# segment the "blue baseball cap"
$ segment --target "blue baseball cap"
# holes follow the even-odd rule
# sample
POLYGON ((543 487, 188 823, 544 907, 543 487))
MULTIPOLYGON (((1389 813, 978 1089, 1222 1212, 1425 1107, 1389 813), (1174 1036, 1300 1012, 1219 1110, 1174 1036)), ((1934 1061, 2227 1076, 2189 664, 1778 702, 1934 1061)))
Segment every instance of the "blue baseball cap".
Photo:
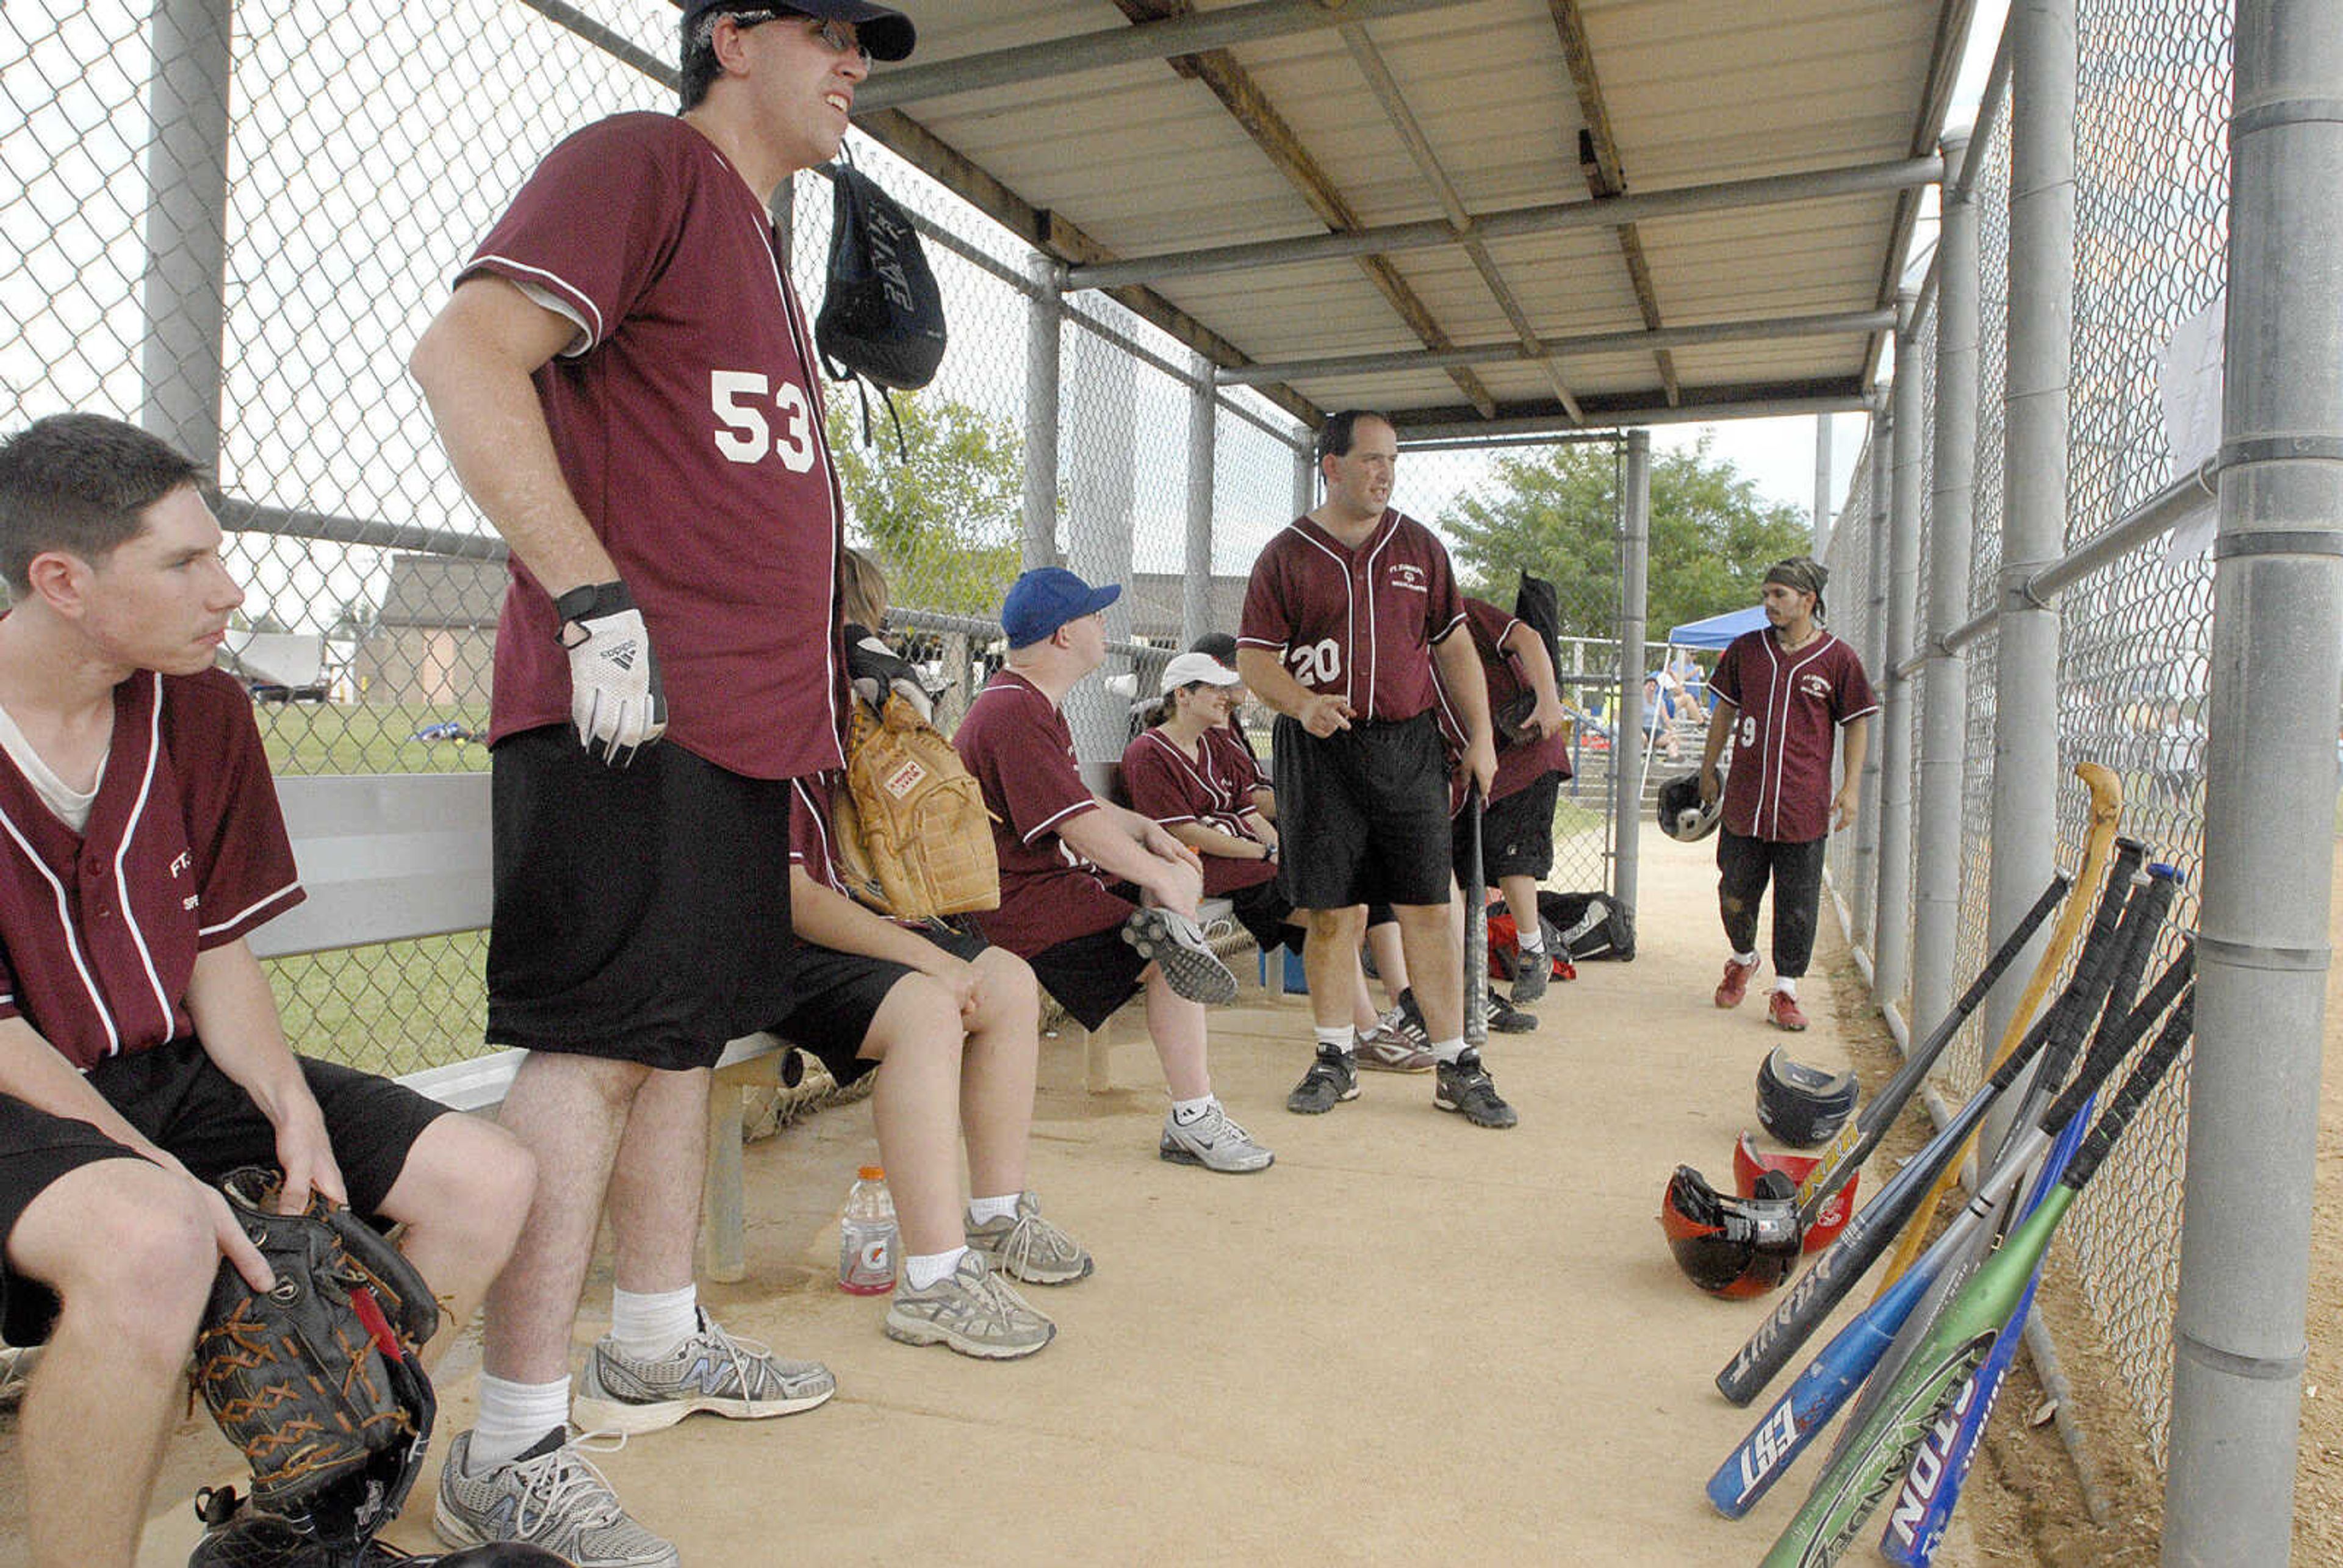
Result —
POLYGON ((1013 649, 1043 640, 1069 622, 1099 612, 1118 599, 1121 591, 1120 584, 1093 588, 1074 573, 1061 568, 1046 567, 1026 571, 1011 586, 1003 599, 1000 620, 1013 649))

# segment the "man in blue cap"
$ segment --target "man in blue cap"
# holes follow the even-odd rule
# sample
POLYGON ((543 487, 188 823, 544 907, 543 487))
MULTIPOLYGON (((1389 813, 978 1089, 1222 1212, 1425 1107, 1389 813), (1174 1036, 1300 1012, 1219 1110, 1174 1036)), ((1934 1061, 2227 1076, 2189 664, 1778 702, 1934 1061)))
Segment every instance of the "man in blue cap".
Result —
POLYGON ((1006 663, 973 701, 955 737, 956 749, 980 785, 992 821, 1001 883, 1000 908, 976 917, 988 940, 1025 959, 1051 994, 1085 1028, 1095 1030, 1143 986, 1150 1029, 1172 1100, 1158 1147, 1161 1159, 1227 1173, 1258 1172, 1274 1159, 1223 1111, 1212 1091, 1206 1060, 1205 1003, 1232 1000, 1236 982, 1204 943, 1194 921, 1202 885, 1199 858, 1154 821, 1094 796, 1081 778, 1061 706, 1068 692, 1103 661, 1107 648, 1103 610, 1121 595, 1118 585, 1095 588, 1062 568, 1041 568, 1021 576, 1004 598, 1001 619, 1011 647, 1006 663))

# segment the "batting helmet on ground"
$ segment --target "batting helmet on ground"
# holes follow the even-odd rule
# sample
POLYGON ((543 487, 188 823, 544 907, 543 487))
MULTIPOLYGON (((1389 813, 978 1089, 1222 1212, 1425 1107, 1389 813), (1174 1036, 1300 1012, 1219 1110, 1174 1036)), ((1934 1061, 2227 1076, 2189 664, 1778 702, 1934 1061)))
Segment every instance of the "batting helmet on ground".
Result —
POLYGON ((1694 1284, 1713 1294, 1736 1299, 1758 1296, 1780 1285, 1795 1266, 1802 1247, 1794 1186, 1777 1171, 1761 1177, 1759 1196, 1748 1200, 1720 1195, 1695 1169, 1679 1165, 1666 1187, 1659 1221, 1679 1267, 1694 1284))
MULTIPOLYGON (((1761 1180, 1769 1172, 1776 1172, 1794 1187, 1804 1181, 1818 1162, 1815 1156, 1781 1153, 1759 1149, 1753 1135, 1745 1131, 1736 1142, 1734 1159, 1736 1193, 1745 1199, 1759 1195, 1761 1180)), ((1803 1239, 1804 1251, 1810 1253, 1823 1250, 1835 1241, 1850 1215, 1861 1172, 1852 1172, 1843 1187, 1822 1204, 1803 1239)))
POLYGON ((1687 773, 1664 780, 1657 793, 1656 812, 1659 828, 1670 838, 1685 842, 1697 841, 1715 830, 1722 816, 1722 794, 1715 801, 1702 802, 1697 773, 1687 773))
POLYGON ((1855 1108, 1859 1091, 1854 1071, 1833 1074, 1792 1060, 1783 1048, 1775 1048, 1765 1057, 1756 1075, 1755 1101, 1759 1121, 1772 1137, 1797 1148, 1814 1148, 1825 1144, 1843 1127, 1855 1108))

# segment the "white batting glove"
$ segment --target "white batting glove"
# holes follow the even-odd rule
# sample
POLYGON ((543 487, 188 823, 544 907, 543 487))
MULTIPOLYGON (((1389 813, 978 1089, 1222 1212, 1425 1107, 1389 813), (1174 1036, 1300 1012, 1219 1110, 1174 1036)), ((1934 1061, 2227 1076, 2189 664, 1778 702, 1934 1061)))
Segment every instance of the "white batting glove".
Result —
POLYGON ((666 725, 666 703, 658 663, 642 617, 623 583, 613 581, 574 588, 553 601, 561 622, 558 637, 569 656, 573 722, 589 754, 618 769, 628 766, 639 752, 659 741, 666 725))

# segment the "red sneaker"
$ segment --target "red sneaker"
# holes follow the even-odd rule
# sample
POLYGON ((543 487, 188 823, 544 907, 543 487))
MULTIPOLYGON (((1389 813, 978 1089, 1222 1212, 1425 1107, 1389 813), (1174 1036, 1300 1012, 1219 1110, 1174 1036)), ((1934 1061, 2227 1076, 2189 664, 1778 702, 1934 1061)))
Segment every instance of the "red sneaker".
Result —
POLYGON ((1721 1009, 1730 1009, 1737 1006, 1745 998, 1748 984, 1756 969, 1756 964, 1745 964, 1729 958, 1724 969, 1723 977, 1715 990, 1714 997, 1715 1006, 1721 1009))
POLYGON ((1768 1005, 1768 1019, 1773 1025, 1786 1031, 1803 1031, 1808 1028, 1808 1020, 1799 1008, 1795 998, 1790 994, 1777 990, 1770 994, 1768 1005))

